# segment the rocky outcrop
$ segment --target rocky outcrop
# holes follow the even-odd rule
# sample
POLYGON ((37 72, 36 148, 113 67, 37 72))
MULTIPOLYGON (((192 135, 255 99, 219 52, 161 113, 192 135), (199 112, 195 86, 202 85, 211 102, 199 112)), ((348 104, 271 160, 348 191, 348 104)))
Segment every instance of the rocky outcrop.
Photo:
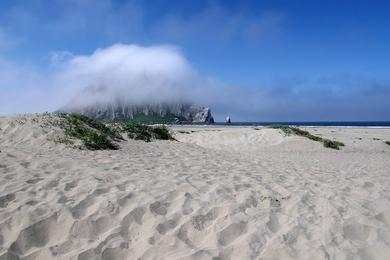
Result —
POLYGON ((231 120, 230 116, 227 116, 225 122, 227 124, 231 124, 231 120))
POLYGON ((116 103, 118 104, 94 105, 80 108, 70 107, 61 108, 59 112, 76 113, 82 114, 100 121, 131 120, 135 120, 143 122, 152 123, 208 123, 206 124, 214 123, 213 117, 209 108, 196 106, 189 104, 166 104, 168 103, 159 104, 129 105, 116 103))

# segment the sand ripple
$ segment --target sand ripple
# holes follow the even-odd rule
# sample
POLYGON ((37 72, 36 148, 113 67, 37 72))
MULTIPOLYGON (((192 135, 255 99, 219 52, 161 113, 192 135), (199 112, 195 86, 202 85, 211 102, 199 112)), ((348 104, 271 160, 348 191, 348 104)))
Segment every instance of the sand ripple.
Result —
POLYGON ((276 130, 256 130, 249 128, 232 130, 193 128, 194 133, 178 133, 179 142, 157 142, 147 143, 135 141, 123 142, 119 151, 90 151, 74 150, 48 140, 56 131, 40 126, 45 120, 39 116, 0 118, 0 259, 390 259, 390 188, 389 161, 390 147, 374 141, 371 137, 390 134, 389 130, 372 129, 368 132, 344 129, 340 132, 329 129, 316 129, 328 137, 336 136, 348 145, 341 151, 329 150, 314 142, 296 137, 285 137, 276 130))

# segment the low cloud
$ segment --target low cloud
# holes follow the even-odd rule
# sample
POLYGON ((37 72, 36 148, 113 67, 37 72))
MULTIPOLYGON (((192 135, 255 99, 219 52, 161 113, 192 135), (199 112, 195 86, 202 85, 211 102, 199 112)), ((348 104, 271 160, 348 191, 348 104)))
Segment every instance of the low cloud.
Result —
POLYGON ((89 56, 75 56, 63 64, 54 79, 56 85, 62 92, 62 96, 69 98, 63 101, 69 106, 86 106, 98 103, 108 103, 119 102, 131 104, 172 102, 194 102, 198 99, 191 93, 197 93, 199 88, 203 88, 207 81, 195 71, 177 48, 170 46, 159 46, 143 47, 136 45, 117 44, 105 49, 99 49, 89 56))
POLYGON ((78 107, 119 102, 130 104, 183 102, 203 105, 202 99, 207 92, 208 87, 212 88, 213 81, 199 74, 189 63, 177 47, 169 46, 156 46, 144 47, 137 45, 116 44, 107 48, 97 50, 89 56, 74 55, 68 52, 56 52, 51 55, 52 66, 51 70, 39 73, 31 68, 24 68, 15 64, 0 63, 1 72, 0 79, 0 86, 4 86, 5 90, 0 99, 2 105, 0 113, 11 113, 30 112, 53 111, 63 107, 78 107))
POLYGON ((232 118, 241 121, 387 121, 390 119, 388 111, 390 111, 390 80, 383 79, 379 80, 374 78, 359 76, 344 75, 309 79, 285 79, 276 81, 271 85, 265 85, 249 88, 238 88, 234 87, 228 88, 224 92, 223 98, 211 102, 215 110, 230 114, 232 118))
POLYGON ((131 104, 158 102, 187 102, 210 107, 217 120, 222 120, 227 114, 237 121, 295 121, 348 120, 389 120, 388 111, 390 111, 390 81, 349 75, 311 79, 299 78, 274 81, 273 85, 235 86, 201 74, 192 67, 179 48, 171 46, 154 46, 144 47, 137 45, 116 44, 107 48, 99 49, 89 55, 74 55, 63 51, 53 56, 55 61, 48 71, 39 71, 30 66, 12 63, 0 59, 0 86, 2 94, 0 98, 0 114, 31 112, 53 111, 65 106, 86 106, 98 103, 125 102, 131 104))

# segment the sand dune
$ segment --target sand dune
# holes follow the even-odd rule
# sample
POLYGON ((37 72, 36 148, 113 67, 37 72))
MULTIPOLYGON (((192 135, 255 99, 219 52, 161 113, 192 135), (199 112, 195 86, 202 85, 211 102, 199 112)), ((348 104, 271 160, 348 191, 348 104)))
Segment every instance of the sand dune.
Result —
POLYGON ((228 128, 218 127, 174 127, 175 135, 178 141, 156 141, 148 143, 140 141, 122 141, 118 151, 90 151, 74 149, 54 141, 63 133, 51 123, 57 119, 54 115, 35 115, 0 117, 0 259, 390 259, 390 147, 383 140, 390 140, 390 129, 338 128, 309 128, 311 133, 344 142, 346 146, 339 151, 325 148, 319 143, 295 136, 284 136, 279 130, 247 127, 228 128))

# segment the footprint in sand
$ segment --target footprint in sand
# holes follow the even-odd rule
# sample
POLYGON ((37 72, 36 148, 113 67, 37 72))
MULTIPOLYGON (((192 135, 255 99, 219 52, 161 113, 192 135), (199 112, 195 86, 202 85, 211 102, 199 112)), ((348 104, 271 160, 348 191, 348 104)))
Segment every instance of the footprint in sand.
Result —
POLYGON ((10 194, 5 195, 1 197, 0 198, 0 208, 4 208, 8 206, 8 204, 14 200, 15 200, 16 197, 14 193, 10 193, 10 194))
POLYGON ((132 222, 136 222, 138 225, 142 225, 143 221, 142 220, 146 211, 144 207, 139 207, 132 210, 132 211, 125 216, 121 222, 121 227, 124 229, 128 228, 129 226, 132 222))
POLYGON ((193 208, 192 206, 194 199, 193 201, 193 197, 190 193, 186 192, 184 196, 185 196, 185 199, 182 206, 182 211, 184 215, 188 215, 192 213, 193 212, 193 208))
POLYGON ((162 223, 158 224, 156 228, 158 232, 162 235, 164 235, 170 230, 174 229, 177 225, 178 224, 180 219, 180 215, 178 214, 177 213, 174 217, 162 223))
POLYGON ((43 180, 43 178, 34 178, 36 179, 31 179, 26 181, 26 183, 31 184, 35 184, 43 180))
POLYGON ((220 245, 225 246, 229 245, 231 243, 239 237, 247 232, 247 223, 245 222, 240 222, 238 223, 233 223, 231 224, 220 232, 219 231, 218 237, 218 241, 220 245))
POLYGON ((375 216, 376 219, 382 222, 387 225, 390 225, 390 211, 386 211, 382 212, 375 216))
POLYGON ((367 225, 356 223, 357 224, 353 224, 345 225, 343 228, 345 238, 352 240, 355 240, 366 241, 368 238, 373 229, 373 228, 367 225))
POLYGON ((93 197, 91 196, 89 196, 79 202, 78 204, 71 209, 72 216, 77 219, 79 219, 85 216, 88 209, 89 208, 93 205, 95 201, 93 197))
POLYGON ((86 218, 82 220, 77 220, 73 225, 70 232, 71 236, 75 237, 76 238, 80 238, 92 240, 99 238, 103 233, 112 228, 113 222, 113 218, 110 216, 103 216, 96 219, 96 220, 90 217, 86 218))
POLYGON ((127 204, 129 200, 130 200, 135 196, 134 193, 131 192, 118 199, 118 204, 123 207, 123 206, 127 204))
POLYGON ((267 226, 271 232, 276 233, 279 229, 279 222, 278 218, 276 214, 272 214, 272 212, 269 217, 269 221, 267 222, 267 226))
POLYGON ((77 182, 76 181, 72 181, 67 183, 66 184, 64 188, 65 191, 69 191, 76 187, 77 186, 77 182))
POLYGON ((212 222, 216 217, 215 213, 212 211, 211 211, 204 215, 198 215, 193 217, 192 220, 192 225, 195 229, 199 231, 203 230, 212 224, 212 222))
POLYGON ((23 255, 27 252, 32 248, 40 248, 45 246, 50 240, 51 236, 56 234, 56 231, 59 227, 57 222, 58 218, 58 214, 56 213, 22 230, 19 234, 15 242, 11 244, 10 250, 15 253, 23 255))
POLYGON ((169 205, 169 204, 165 202, 160 202, 159 201, 152 203, 149 207, 151 212, 156 213, 154 214, 165 216, 167 213, 167 208, 169 205))

